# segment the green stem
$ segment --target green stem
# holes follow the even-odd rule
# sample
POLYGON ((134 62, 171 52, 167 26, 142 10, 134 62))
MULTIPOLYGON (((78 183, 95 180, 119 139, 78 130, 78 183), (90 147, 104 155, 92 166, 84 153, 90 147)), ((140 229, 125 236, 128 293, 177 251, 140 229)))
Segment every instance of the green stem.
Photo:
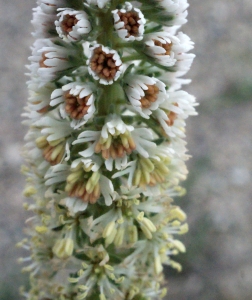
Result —
POLYGON ((120 110, 119 112, 120 105, 124 104, 126 101, 124 92, 120 84, 121 83, 115 83, 111 85, 100 85, 100 86, 102 90, 100 97, 98 101, 98 116, 104 116, 108 115, 111 111, 111 106, 113 105, 114 112, 120 114, 120 110))
POLYGON ((73 8, 77 10, 82 10, 83 8, 83 1, 81 0, 69 0, 67 1, 68 7, 69 7, 73 8))
POLYGON ((141 60, 142 58, 138 53, 136 54, 130 55, 122 58, 122 61, 123 63, 135 60, 141 60))

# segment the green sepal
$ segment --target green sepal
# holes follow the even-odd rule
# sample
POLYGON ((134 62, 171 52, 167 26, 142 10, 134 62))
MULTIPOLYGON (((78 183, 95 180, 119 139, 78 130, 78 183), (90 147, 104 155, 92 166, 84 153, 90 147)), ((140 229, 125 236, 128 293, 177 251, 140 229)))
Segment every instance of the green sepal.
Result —
POLYGON ((135 117, 133 116, 123 116, 121 117, 123 121, 123 122, 127 124, 128 125, 133 124, 135 120, 135 117))
POLYGON ((127 68, 124 73, 124 76, 122 77, 126 77, 129 73, 130 74, 135 65, 133 62, 132 64, 130 64, 127 68))
POLYGON ((107 117, 104 116, 96 116, 95 118, 94 116, 94 121, 95 125, 99 126, 103 126, 105 122, 105 118, 107 117))

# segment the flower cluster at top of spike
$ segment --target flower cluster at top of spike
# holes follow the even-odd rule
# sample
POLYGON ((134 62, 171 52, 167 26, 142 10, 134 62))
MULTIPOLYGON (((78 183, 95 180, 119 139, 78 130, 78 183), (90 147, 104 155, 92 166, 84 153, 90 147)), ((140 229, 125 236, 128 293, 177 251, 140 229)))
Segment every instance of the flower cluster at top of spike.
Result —
POLYGON ((23 154, 27 163, 21 170, 28 177, 24 195, 32 198, 32 202, 26 203, 24 207, 35 215, 27 221, 28 238, 18 244, 29 251, 31 256, 19 260, 31 262, 22 270, 30 272, 30 290, 21 292, 29 300, 97 299, 134 300, 161 299, 167 292, 159 286, 163 283, 163 263, 179 270, 181 265, 170 257, 185 251, 184 245, 173 235, 186 233, 187 229, 185 213, 173 203, 172 197, 185 193, 179 184, 188 175, 185 163, 187 157, 185 143, 185 118, 195 114, 195 98, 180 88, 191 81, 181 78, 190 68, 195 55, 188 53, 193 47, 193 41, 178 29, 187 21, 187 0, 143 0, 126 2, 121 0, 38 0, 33 15, 34 34, 35 39, 28 67, 30 79, 28 83, 29 97, 25 115, 29 130, 25 138, 26 142, 23 154))

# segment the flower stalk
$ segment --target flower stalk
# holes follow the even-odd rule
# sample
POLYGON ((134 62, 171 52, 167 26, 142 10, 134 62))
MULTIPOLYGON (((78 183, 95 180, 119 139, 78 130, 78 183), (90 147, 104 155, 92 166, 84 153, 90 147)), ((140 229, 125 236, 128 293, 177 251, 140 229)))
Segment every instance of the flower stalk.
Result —
POLYGON ((23 195, 30 198, 23 208, 33 212, 33 217, 27 220, 26 232, 29 237, 17 244, 30 252, 28 257, 19 260, 27 265, 22 270, 30 273, 30 287, 28 291, 21 290, 22 295, 29 300, 61 300, 92 299, 138 300, 161 299, 165 296, 163 264, 181 271, 181 265, 172 258, 178 254, 185 252, 185 247, 177 236, 187 232, 186 214, 172 201, 174 197, 184 195, 184 190, 179 184, 188 177, 185 162, 188 158, 185 139, 185 121, 189 115, 195 115, 195 98, 182 90, 182 85, 190 81, 181 78, 190 68, 194 55, 188 52, 193 48, 193 43, 188 36, 177 30, 186 22, 188 4, 186 0, 141 1, 105 0, 38 0, 33 15, 34 35, 35 39, 30 59, 28 88, 30 94, 24 115, 29 129, 25 137, 26 144, 23 153, 26 163, 21 169, 28 179, 23 195))

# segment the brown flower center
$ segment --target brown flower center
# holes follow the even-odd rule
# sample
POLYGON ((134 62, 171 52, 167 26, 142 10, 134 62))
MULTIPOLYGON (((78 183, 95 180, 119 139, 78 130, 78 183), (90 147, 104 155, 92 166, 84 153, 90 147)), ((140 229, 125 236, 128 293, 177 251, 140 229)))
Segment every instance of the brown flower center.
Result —
POLYGON ((91 94, 81 98, 78 96, 73 96, 69 91, 65 93, 65 111, 68 113, 70 117, 74 119, 79 120, 85 115, 86 115, 90 105, 87 105, 87 103, 91 95, 91 94))
POLYGON ((90 66, 92 70, 93 71, 101 78, 108 80, 112 80, 115 76, 117 71, 118 71, 120 66, 116 66, 116 62, 113 58, 113 54, 111 53, 108 54, 103 51, 102 52, 102 47, 99 47, 94 50, 94 53, 91 59, 90 66))
POLYGON ((157 100, 159 91, 159 88, 155 85, 147 85, 148 89, 144 91, 145 95, 140 99, 142 109, 143 108, 149 108, 153 102, 154 103, 157 100))
POLYGON ((42 52, 41 57, 40 61, 39 59, 39 64, 40 68, 50 68, 50 66, 47 66, 45 63, 45 61, 49 58, 46 57, 46 54, 50 52, 46 51, 44 52, 42 52))
POLYGON ((125 37, 134 36, 138 36, 139 32, 139 28, 140 24, 138 22, 139 18, 140 19, 137 12, 132 11, 124 13, 123 13, 119 11, 118 14, 120 18, 120 19, 117 23, 121 21, 124 22, 124 26, 122 28, 127 30, 128 32, 127 36, 125 37))
POLYGON ((62 20, 61 25, 62 31, 66 33, 66 34, 72 31, 72 27, 77 24, 78 20, 75 16, 67 14, 66 16, 65 14, 63 21, 62 20))
MULTIPOLYGON (((39 113, 43 114, 49 111, 50 107, 50 105, 46 105, 46 106, 36 111, 39 113)), ((40 101, 36 101, 32 103, 34 104, 37 105, 35 104, 39 104, 42 102, 40 101)))
POLYGON ((172 43, 167 43, 169 42, 164 43, 161 43, 161 42, 157 40, 153 40, 155 45, 161 47, 165 50, 165 53, 159 54, 157 55, 170 55, 172 46, 172 43))
MULTIPOLYGON (((177 118, 177 114, 175 112, 171 111, 170 110, 167 114, 168 120, 166 122, 168 126, 173 126, 174 123, 177 118)), ((178 106, 178 104, 176 103, 172 105, 178 106)))

